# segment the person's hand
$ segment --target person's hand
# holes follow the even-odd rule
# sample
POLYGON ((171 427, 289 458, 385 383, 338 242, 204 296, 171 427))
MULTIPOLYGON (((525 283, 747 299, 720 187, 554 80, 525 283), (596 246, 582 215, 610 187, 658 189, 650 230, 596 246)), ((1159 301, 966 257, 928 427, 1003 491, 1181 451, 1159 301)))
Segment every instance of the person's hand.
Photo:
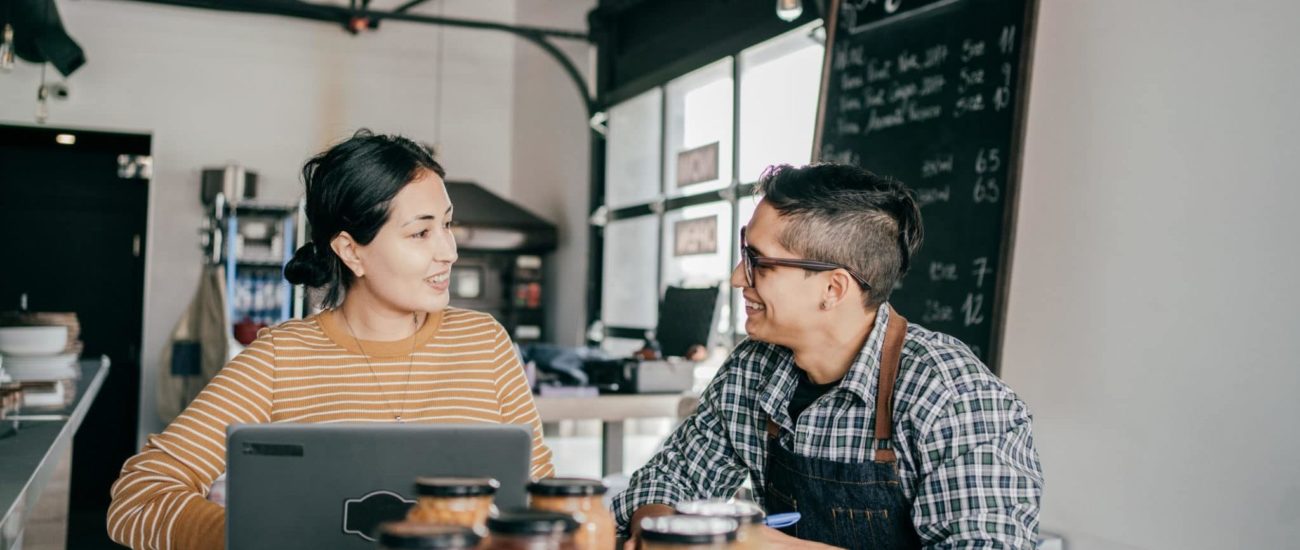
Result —
POLYGON ((705 346, 696 344, 690 347, 686 354, 686 360, 699 362, 708 359, 709 354, 708 350, 705 346))
POLYGON ((672 507, 664 504, 656 503, 643 505, 635 511, 630 522, 630 536, 623 546, 624 550, 637 550, 640 546, 640 524, 643 519, 653 517, 673 515, 675 511, 672 507))
MULTIPOLYGON (((826 549, 831 549, 835 547, 815 542, 799 539, 788 535, 776 529, 765 526, 759 526, 760 535, 763 545, 769 548, 795 549, 799 550, 826 549)), ((624 550, 634 550, 631 547, 624 550)))

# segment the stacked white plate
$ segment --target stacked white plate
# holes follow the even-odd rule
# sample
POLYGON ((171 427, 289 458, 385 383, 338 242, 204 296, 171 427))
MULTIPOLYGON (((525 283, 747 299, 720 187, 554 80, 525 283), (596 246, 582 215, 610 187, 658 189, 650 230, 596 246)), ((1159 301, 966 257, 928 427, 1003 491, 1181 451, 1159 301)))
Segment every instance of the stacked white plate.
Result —
POLYGON ((64 381, 35 383, 31 382, 24 383, 22 407, 58 407, 70 405, 69 399, 71 395, 68 386, 72 383, 69 379, 64 381))
POLYGON ((3 357, 4 372, 15 381, 48 381, 69 379, 77 376, 76 366, 77 354, 65 352, 68 346, 68 326, 17 326, 0 328, 0 353, 3 357))

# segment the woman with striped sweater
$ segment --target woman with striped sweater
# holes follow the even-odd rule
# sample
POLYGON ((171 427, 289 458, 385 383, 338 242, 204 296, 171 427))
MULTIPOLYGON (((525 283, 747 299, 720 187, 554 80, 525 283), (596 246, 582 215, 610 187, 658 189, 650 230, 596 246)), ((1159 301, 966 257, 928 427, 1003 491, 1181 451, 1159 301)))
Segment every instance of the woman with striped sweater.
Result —
POLYGON ((303 170, 312 241, 298 250, 284 272, 289 282, 324 289, 323 313, 263 330, 257 340, 230 362, 163 433, 150 436, 142 452, 127 461, 113 489, 107 529, 114 540, 135 549, 223 549, 225 509, 205 499, 213 480, 225 472, 225 437, 227 425, 242 423, 301 422, 511 423, 529 425, 534 433, 531 472, 533 478, 553 475, 550 450, 543 444, 540 421, 519 360, 505 331, 490 315, 448 307, 449 274, 458 254, 451 230, 453 210, 442 179, 445 172, 428 150, 403 137, 370 134, 364 130, 307 162, 303 170))

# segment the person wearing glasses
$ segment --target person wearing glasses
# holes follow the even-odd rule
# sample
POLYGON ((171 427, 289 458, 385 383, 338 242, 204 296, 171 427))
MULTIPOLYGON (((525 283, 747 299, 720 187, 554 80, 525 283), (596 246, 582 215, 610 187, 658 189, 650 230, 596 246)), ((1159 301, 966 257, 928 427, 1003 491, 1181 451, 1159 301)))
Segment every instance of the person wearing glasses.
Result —
POLYGON ((802 519, 781 531, 763 528, 768 546, 783 547, 1034 549, 1043 479, 1027 406, 958 339, 910 323, 887 302, 923 241, 922 217, 911 192, 900 183, 849 165, 819 164, 802 167, 774 166, 762 175, 755 191, 762 197, 751 220, 740 232, 741 260, 732 273, 731 284, 743 292, 748 338, 734 349, 701 398, 697 411, 679 426, 612 504, 621 533, 635 546, 640 519, 672 513, 676 503, 698 499, 732 497, 747 480, 767 514, 798 512, 802 519))

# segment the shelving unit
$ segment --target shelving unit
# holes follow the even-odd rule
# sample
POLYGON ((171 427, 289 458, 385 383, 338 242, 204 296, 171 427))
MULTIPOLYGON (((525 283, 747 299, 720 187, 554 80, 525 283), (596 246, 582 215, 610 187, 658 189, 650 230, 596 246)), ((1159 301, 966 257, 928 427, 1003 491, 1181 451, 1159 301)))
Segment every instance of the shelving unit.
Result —
POLYGON ((292 206, 245 203, 231 205, 220 195, 210 206, 204 229, 204 244, 206 261, 224 267, 227 317, 233 335, 233 326, 247 319, 257 324, 274 325, 301 314, 301 307, 296 305, 301 299, 300 293, 283 278, 283 268, 291 258, 299 243, 300 235, 301 204, 292 206))

